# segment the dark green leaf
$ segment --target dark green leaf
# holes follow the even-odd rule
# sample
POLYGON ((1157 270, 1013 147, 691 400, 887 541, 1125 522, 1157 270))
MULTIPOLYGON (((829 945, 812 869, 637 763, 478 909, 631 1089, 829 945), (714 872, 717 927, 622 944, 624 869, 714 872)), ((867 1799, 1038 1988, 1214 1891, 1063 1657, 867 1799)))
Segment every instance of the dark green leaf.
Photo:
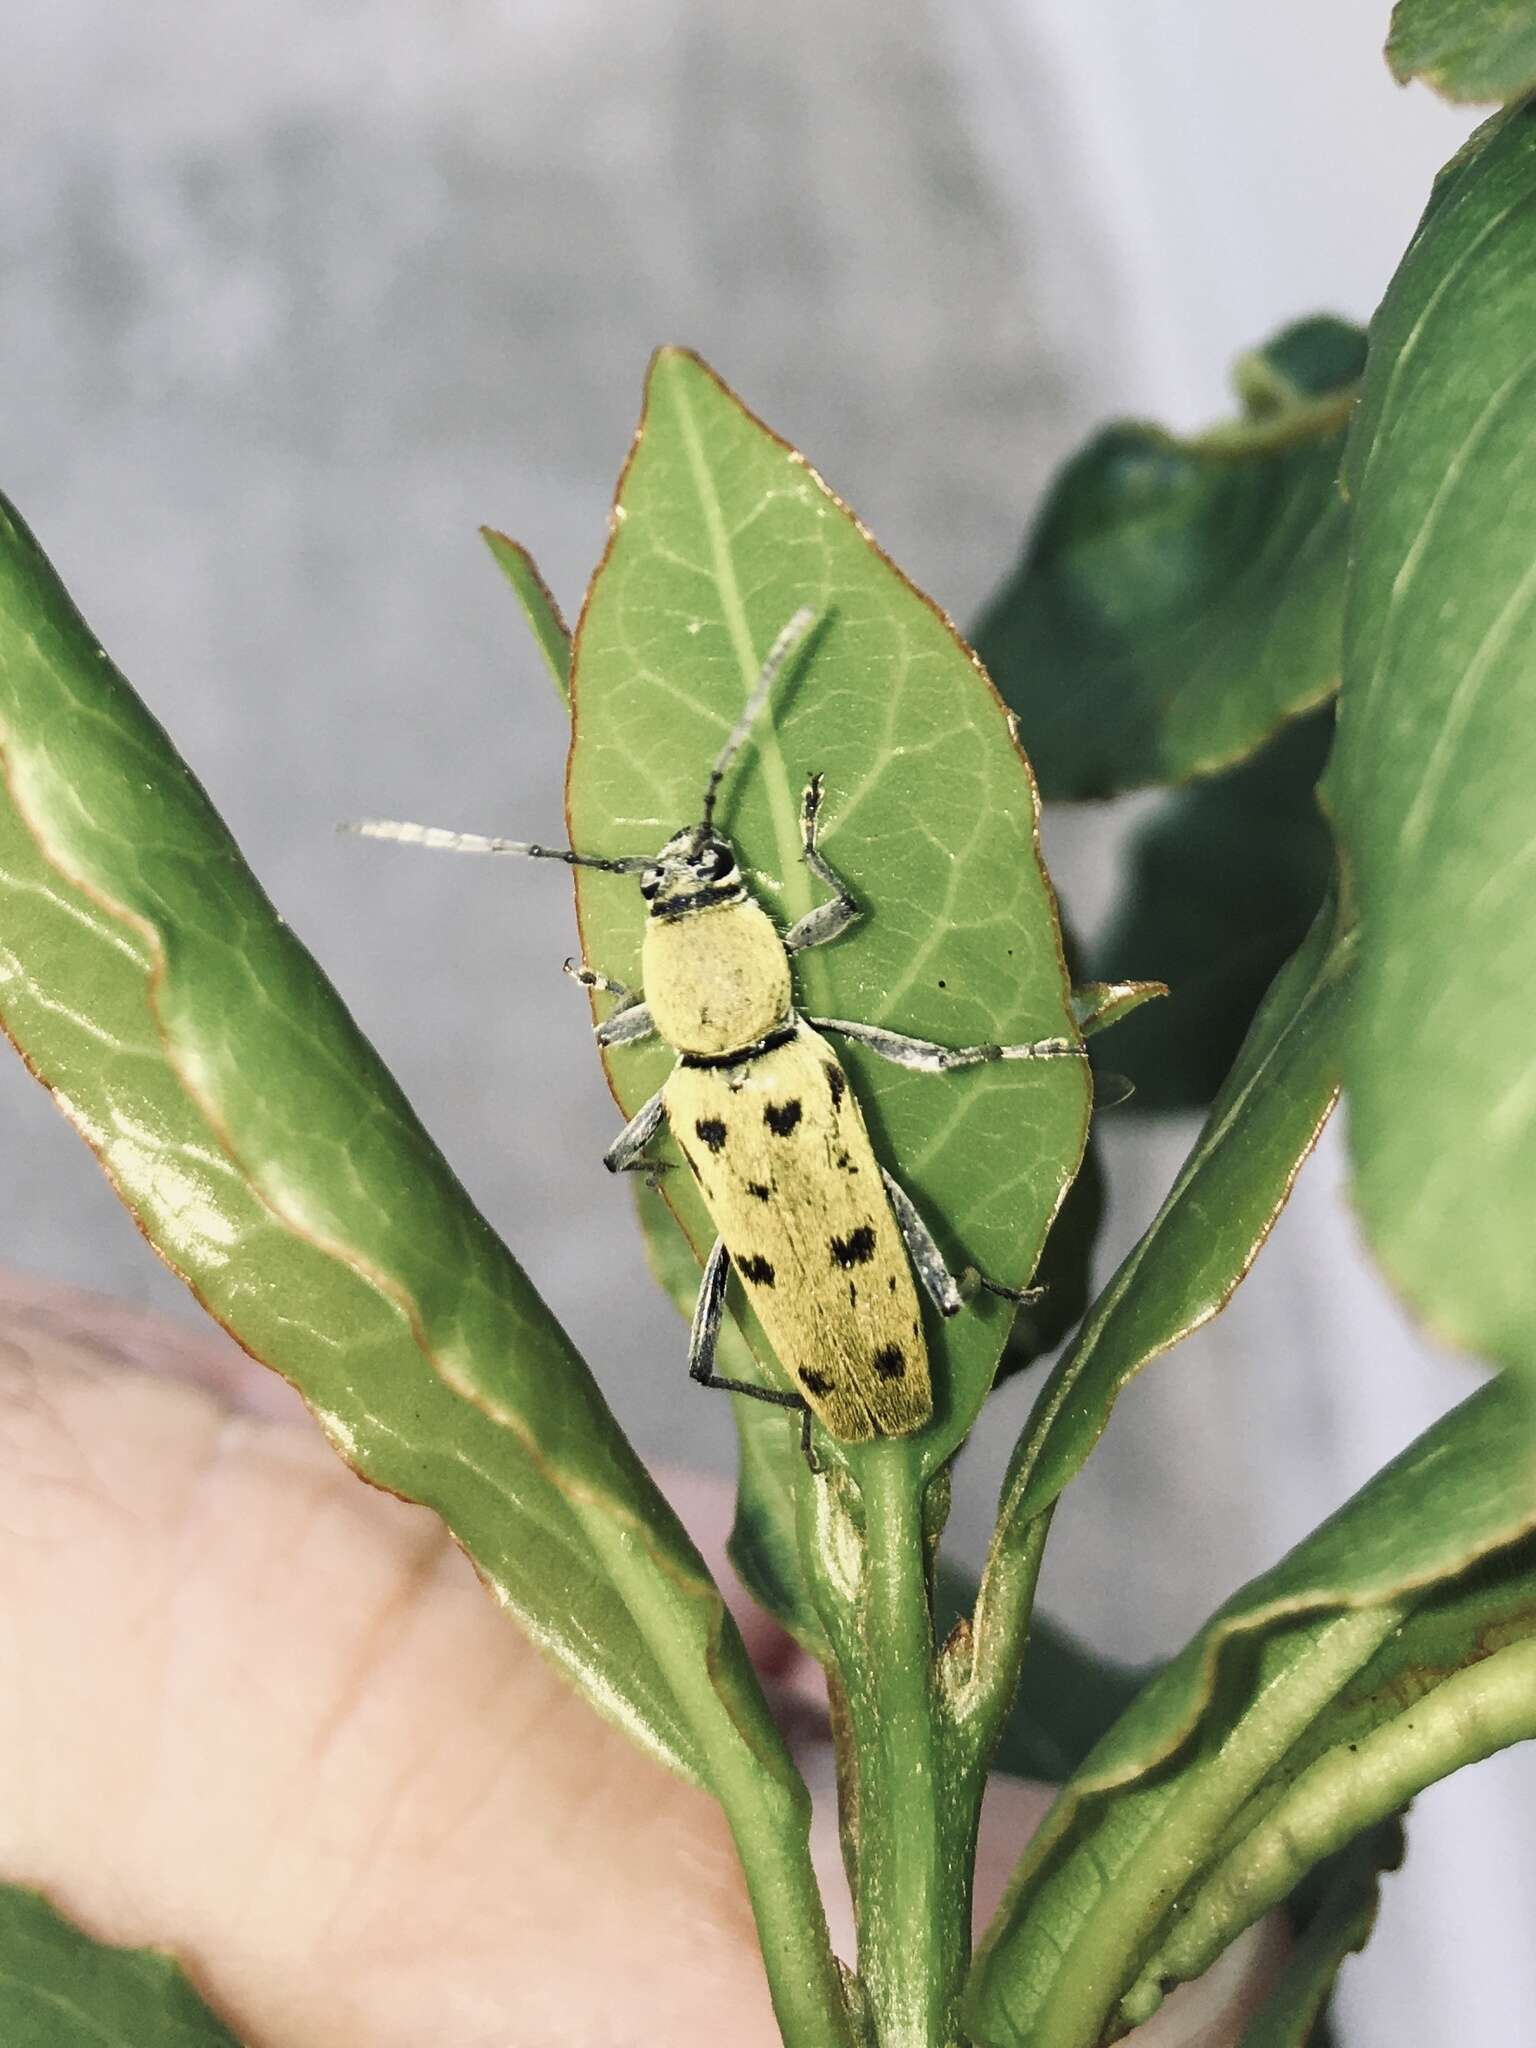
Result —
POLYGON ((1339 743, 1327 785, 1361 919, 1359 995, 1344 1058, 1359 1208, 1367 1233, 1395 1286, 1450 1341, 1528 1372, 1536 1367, 1536 1266, 1531 1257, 1531 1219, 1536 1210, 1536 1066, 1532 1059, 1532 993, 1536 986, 1536 873, 1531 866, 1536 749, 1536 106, 1496 120, 1445 176, 1372 328, 1371 366, 1348 461, 1356 528, 1339 743))
POLYGON ((1283 1969, 1245 2030, 1238 2048, 1323 2048, 1324 2013, 1340 1968, 1347 1957, 1363 1948, 1373 1929, 1378 1912, 1381 1876, 1400 1867, 1404 1847, 1401 1823, 1395 1818, 1367 1830, 1343 1850, 1317 1867, 1300 1891, 1309 1892, 1302 1914, 1287 1903, 1297 1937, 1283 1969))
MULTIPOLYGON (((582 617, 573 678, 576 736, 569 787, 572 844, 595 854, 646 854, 700 812, 707 769, 742 706, 770 641, 801 605, 815 608, 820 626, 726 785, 721 816, 766 907, 788 921, 821 895, 800 859, 798 800, 811 772, 825 775, 823 849, 867 911, 846 938, 796 957, 797 1001, 808 1014, 859 1018, 948 1043, 1029 1041, 1072 1031, 1060 941, 1038 851, 1035 791, 1000 704, 942 615, 901 577, 799 456, 766 430, 693 356, 664 350, 653 368, 641 430, 620 493, 612 540, 582 617)), ((838 1046, 882 1156, 907 1186, 956 1271, 971 1263, 1005 1285, 1025 1285, 1083 1149, 1088 1077, 1080 1060, 991 1065, 937 1077, 899 1070, 844 1042, 838 1046)), ((913 1439, 914 1469, 933 1470, 962 1440, 991 1381, 1010 1317, 990 1300, 927 1330, 937 1389, 935 1426, 913 1439)), ((588 962, 628 983, 636 981, 643 906, 630 879, 582 871, 577 884, 588 962)), ((621 1106, 631 1114, 669 1070, 663 1046, 618 1048, 609 1070, 621 1106)), ((713 1233, 685 1171, 664 1184, 699 1257, 713 1233)))
POLYGON ((1031 1286, 1042 1291, 1038 1299, 1022 1303, 1010 1329, 998 1373, 1000 1383, 1055 1349, 1081 1320, 1092 1292, 1093 1258, 1105 1207, 1104 1177, 1097 1140, 1091 1136, 1081 1167, 1051 1228, 1031 1286))
POLYGON ((314 962, 266 900, 201 789, 85 626, 23 524, 0 510, 0 929, 0 1016, 23 1054, 97 1155, 151 1242, 241 1343, 299 1387, 336 1448, 370 1481, 435 1507, 505 1605, 604 1711, 677 1770, 709 1780, 699 1720, 734 1717, 770 1770, 789 1772, 734 1631, 702 1562, 615 1425, 585 1367, 517 1265, 478 1214, 314 962), (686 1706, 678 1683, 703 1689, 686 1706))
POLYGON ((977 648, 1015 711, 1047 800, 1100 797, 1147 784, 1185 781, 1248 757, 1295 714, 1326 699, 1337 687, 1346 523, 1335 474, 1364 357, 1364 336, 1342 322, 1318 317, 1295 325, 1238 366, 1239 421, 1186 441, 1155 427, 1125 422, 1102 431, 1068 464, 1050 493, 1018 568, 992 601, 976 629, 977 648))
POLYGON ((980 1955, 970 2015, 981 2048, 1092 2048, 1148 2018, 1169 1986, 1199 1972, 1242 1928, 1292 1890, 1305 1869, 1402 1806, 1423 1785, 1536 1730, 1536 1482, 1536 1446, 1521 1391, 1494 1382, 1462 1403, 1269 1572, 1240 1592, 1138 1697, 1068 1785, 1029 1848, 980 1955))
POLYGON ((1326 708, 1295 721, 1249 761, 1169 797, 1131 841, 1123 893, 1095 950, 1095 971, 1159 976, 1170 985, 1169 1000, 1139 1010, 1116 1035, 1111 1058, 1135 1085, 1134 1106, 1139 1112, 1205 1108, 1219 1090, 1274 975, 1302 942, 1321 905, 1333 863, 1332 843, 1314 793, 1332 739, 1333 712, 1326 708))
POLYGON ((1508 103, 1536 89, 1536 17, 1528 0, 1397 0, 1387 44, 1387 59, 1400 82, 1419 76, 1450 101, 1508 103))
POLYGON ((562 699, 568 699, 571 634, 529 551, 522 544, 489 527, 483 527, 482 535, 518 598, 545 663, 562 699))
POLYGON ((1162 1209, 1090 1311, 1082 1330, 1055 1370, 1023 1437, 1008 1477, 993 1548, 999 1558, 1022 1543, 1029 1521, 1049 1508, 1097 1443, 1120 1389, 1146 1365, 1221 1309, 1249 1270, 1336 1098, 1342 1026, 1350 989, 1353 942, 1329 907, 1275 983, 1162 1209))
POLYGON ((240 2048, 236 2037, 206 2008, 173 1956, 157 1949, 116 1947, 97 1943, 55 1911, 38 1892, 0 1884, 0 2038, 7 2048, 240 2048))

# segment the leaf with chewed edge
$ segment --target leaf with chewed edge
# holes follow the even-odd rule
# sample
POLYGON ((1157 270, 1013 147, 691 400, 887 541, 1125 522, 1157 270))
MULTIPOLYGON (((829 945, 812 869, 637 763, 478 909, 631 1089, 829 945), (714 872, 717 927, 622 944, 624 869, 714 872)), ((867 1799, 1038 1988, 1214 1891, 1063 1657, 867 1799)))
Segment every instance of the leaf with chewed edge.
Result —
POLYGON ((158 1948, 130 1948, 97 1942, 63 1916, 36 1890, 0 1884, 0 2037, 8 2048, 241 2048, 236 2036, 206 2007, 174 1956, 158 1948))
MULTIPOLYGON (((664 349, 653 362, 641 428, 618 496, 612 540, 578 626, 573 681, 574 736, 567 794, 573 846, 598 855, 647 853, 700 814, 707 770, 745 701, 770 642, 798 608, 812 606, 819 624, 726 782, 720 817, 765 908, 786 924, 822 897, 801 859, 798 805, 809 774, 825 776, 822 852, 850 884, 865 914, 837 943, 796 956, 797 1003, 807 1014, 851 1017, 953 1045, 1074 1035, 1060 939, 1038 849, 1036 792, 1001 703, 947 619, 902 577, 800 456, 761 425, 695 356, 664 349)), ((905 1184, 956 1271, 972 1264, 1003 1285, 1025 1286, 1083 1149, 1088 1107, 1087 1066, 1078 1058, 984 1066, 936 1077, 897 1069, 846 1040, 837 1044, 883 1160, 905 1184)), ((950 1456, 972 1422, 994 1372, 1009 1320, 1002 1304, 984 1300, 951 1321, 925 1320, 936 1388, 935 1423, 908 1443, 925 1473, 950 1456)), ((633 985, 644 911, 632 879, 582 871, 576 880, 588 964, 633 985)), ((662 1083, 671 1060, 655 1043, 610 1052, 609 1078, 627 1115, 662 1083)), ((700 1259, 714 1234, 686 1172, 672 1171, 664 1187, 700 1259)), ((853 1463, 869 1449, 830 1447, 853 1463)))

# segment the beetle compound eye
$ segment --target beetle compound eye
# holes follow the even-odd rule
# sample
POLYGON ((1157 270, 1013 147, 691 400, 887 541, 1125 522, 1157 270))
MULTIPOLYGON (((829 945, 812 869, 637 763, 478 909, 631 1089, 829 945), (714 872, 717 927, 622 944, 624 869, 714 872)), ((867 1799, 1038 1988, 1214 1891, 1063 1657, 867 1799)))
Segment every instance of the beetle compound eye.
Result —
POLYGON ((641 875, 639 885, 641 896, 649 901, 655 897, 660 886, 661 878, 660 869, 648 868, 641 875))
POLYGON ((731 872, 735 864, 731 849, 723 844, 718 844, 706 850, 698 870, 707 879, 715 880, 722 879, 731 872))

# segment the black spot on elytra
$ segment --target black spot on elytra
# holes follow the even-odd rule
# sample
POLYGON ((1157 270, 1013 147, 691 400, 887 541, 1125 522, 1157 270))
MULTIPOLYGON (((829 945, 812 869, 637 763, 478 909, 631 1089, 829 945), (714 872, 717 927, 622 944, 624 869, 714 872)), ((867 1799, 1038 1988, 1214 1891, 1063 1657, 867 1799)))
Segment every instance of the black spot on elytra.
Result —
POLYGON ((873 1359, 873 1366, 876 1373, 882 1379, 891 1380, 903 1377, 906 1369, 904 1353, 899 1345, 889 1343, 876 1352, 873 1359))
POLYGON ((824 1375, 811 1370, 801 1369, 798 1374, 799 1379, 808 1392, 818 1396, 824 1396, 833 1390, 835 1383, 824 1375))
POLYGON ((792 1099, 783 1103, 766 1105, 763 1112, 765 1125, 777 1136, 788 1137, 802 1118, 802 1105, 799 1099, 792 1099))
POLYGON ((767 1258, 759 1254, 753 1254, 743 1258, 736 1258, 734 1262, 744 1278, 757 1285, 772 1288, 775 1280, 775 1268, 767 1258))
POLYGON ((875 1231, 872 1225, 865 1224, 859 1226, 846 1237, 833 1237, 830 1241, 830 1250, 833 1263, 845 1269, 869 1262, 875 1253, 875 1231))
POLYGON ((834 1110, 839 1107, 846 1091, 846 1078, 839 1066, 829 1060, 824 1065, 831 1099, 834 1110))
POLYGON ((894 1294, 897 1287, 897 1279, 893 1272, 888 1278, 888 1292, 894 1294))
POLYGON ((716 1118, 701 1118, 696 1121, 695 1130, 698 1137, 712 1153, 717 1155, 724 1149, 727 1139, 727 1127, 723 1120, 716 1118))
POLYGON ((756 1199, 766 1202, 771 1198, 771 1190, 769 1186, 757 1181, 750 1181, 746 1183, 746 1191, 756 1199))
POLYGON ((849 1154, 845 1151, 839 1151, 836 1155, 835 1163, 841 1169, 856 1175, 859 1171, 858 1166, 852 1162, 849 1154))
POLYGON ((851 1310, 856 1308, 858 1299, 857 1284, 851 1279, 848 1283, 849 1305, 851 1310))

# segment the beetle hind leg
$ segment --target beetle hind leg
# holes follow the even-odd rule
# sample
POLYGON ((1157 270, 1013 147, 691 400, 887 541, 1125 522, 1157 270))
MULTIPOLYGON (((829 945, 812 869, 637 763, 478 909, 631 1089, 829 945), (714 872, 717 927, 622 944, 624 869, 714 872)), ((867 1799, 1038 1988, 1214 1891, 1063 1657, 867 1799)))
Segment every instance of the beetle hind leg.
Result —
POLYGON ((1045 1290, 1038 1288, 1013 1289, 988 1279, 969 1266, 959 1279, 948 1270, 941 1251, 913 1201, 888 1170, 881 1167, 883 1182, 914 1271, 935 1306, 946 1318, 954 1315, 981 1290, 1022 1306, 1041 1299, 1045 1290))
POLYGON ((796 1393, 767 1387, 717 1374, 714 1369, 730 1264, 729 1254, 723 1240, 716 1241, 705 1267, 690 1333, 688 1368, 690 1378, 702 1386, 738 1394, 802 1414, 801 1447, 812 1473, 822 1469, 811 1445, 812 1413, 808 1403, 796 1393))

